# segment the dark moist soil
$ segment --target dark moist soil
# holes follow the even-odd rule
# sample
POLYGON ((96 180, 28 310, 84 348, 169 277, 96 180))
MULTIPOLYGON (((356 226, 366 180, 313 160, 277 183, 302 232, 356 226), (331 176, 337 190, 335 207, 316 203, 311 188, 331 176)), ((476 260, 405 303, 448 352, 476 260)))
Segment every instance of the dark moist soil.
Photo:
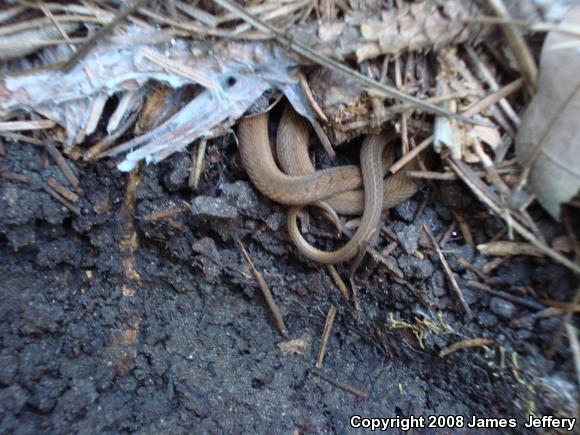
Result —
MULTIPOLYGON (((445 255, 476 318, 469 320, 428 242, 419 236, 423 223, 436 235, 444 233, 454 219, 450 210, 463 214, 470 224, 477 244, 489 241, 503 226, 455 182, 426 189, 385 216, 385 227, 401 242, 391 255, 405 277, 398 280, 383 266, 366 257, 356 275, 360 310, 343 300, 325 268, 299 257, 287 240, 284 209, 257 194, 238 167, 233 146, 209 146, 205 175, 196 195, 188 186, 189 154, 180 154, 159 165, 144 166, 134 178, 116 170, 114 160, 91 165, 69 162, 81 180, 80 217, 73 214, 42 190, 49 176, 66 185, 67 181, 38 146, 6 142, 0 181, 0 433, 241 433, 350 433, 349 418, 354 414, 376 417, 447 415, 519 418, 519 433, 527 413, 571 416, 578 409, 573 367, 567 339, 562 339, 553 357, 545 357, 560 326, 559 318, 528 317, 535 311, 466 287, 465 281, 480 279, 457 261, 462 257, 480 268, 492 259, 481 256, 457 234, 444 248, 445 255), (240 238, 272 290, 292 337, 310 345, 304 355, 283 353, 277 346, 283 340, 234 238, 240 238), (370 393, 367 400, 335 387, 313 373, 326 315, 332 303, 338 309, 323 365, 326 376, 370 393), (462 350, 440 358, 439 353, 451 344, 469 338, 490 338, 495 344, 462 350), (154 213, 171 209, 183 211, 155 221, 154 213), (10 180, 7 172, 25 175, 28 182, 10 180), (529 316, 516 327, 509 324, 512 319, 529 316)), ((542 297, 569 301, 577 284, 568 271, 543 259, 514 257, 491 273, 491 287, 521 295, 532 288, 542 297)), ((558 234, 558 227, 541 217, 538 222, 549 239, 558 234)), ((424 429, 413 433, 461 433, 467 430, 424 429)), ((393 240, 383 232, 376 248, 380 251, 393 240)), ((348 278, 348 265, 339 271, 348 278)))

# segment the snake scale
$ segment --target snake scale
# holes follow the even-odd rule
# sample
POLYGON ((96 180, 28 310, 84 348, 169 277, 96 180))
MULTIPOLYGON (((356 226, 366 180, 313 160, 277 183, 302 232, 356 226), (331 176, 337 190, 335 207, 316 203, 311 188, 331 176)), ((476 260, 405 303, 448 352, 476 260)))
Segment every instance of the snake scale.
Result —
POLYGON ((328 264, 337 264, 355 257, 370 242, 380 223, 381 212, 410 198, 417 190, 417 184, 402 171, 383 180, 385 166, 389 166, 395 154, 390 147, 383 157, 383 150, 387 143, 386 135, 366 135, 361 148, 360 167, 349 165, 320 170, 315 169, 309 158, 308 147, 310 130, 307 122, 288 105, 282 115, 276 138, 277 155, 282 171, 277 165, 271 150, 268 133, 268 113, 242 119, 238 124, 237 132, 242 163, 252 182, 261 193, 278 203, 291 206, 288 216, 288 225, 290 237, 299 250, 307 257, 317 262, 328 264), (361 223, 351 240, 341 248, 328 252, 319 250, 308 243, 299 232, 296 221, 301 206, 320 205, 337 213, 354 215, 362 213, 361 223))

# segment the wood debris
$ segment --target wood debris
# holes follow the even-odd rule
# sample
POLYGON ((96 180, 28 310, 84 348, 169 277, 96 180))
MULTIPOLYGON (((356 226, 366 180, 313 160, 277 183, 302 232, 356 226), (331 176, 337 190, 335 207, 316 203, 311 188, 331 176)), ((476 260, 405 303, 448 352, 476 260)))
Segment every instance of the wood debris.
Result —
POLYGON ((322 369, 324 359, 326 352, 328 342, 334 321, 335 316, 337 311, 335 306, 331 305, 328 311, 322 337, 320 348, 318 354, 316 365, 318 369, 322 369))
POLYGON ((308 358, 310 354, 310 350, 312 337, 308 333, 304 333, 301 337, 282 342, 277 344, 277 346, 280 350, 283 356, 296 355, 302 356, 308 358))
POLYGON ((439 357, 443 358, 459 350, 467 348, 480 347, 486 347, 494 343, 494 341, 490 339, 482 338, 474 338, 472 339, 468 339, 457 342, 444 349, 439 353, 439 357))
POLYGON ((248 263, 264 297, 273 315, 277 327, 280 333, 284 338, 289 339, 289 334, 282 315, 266 282, 261 273, 255 267, 248 253, 240 240, 236 240, 245 258, 248 263))

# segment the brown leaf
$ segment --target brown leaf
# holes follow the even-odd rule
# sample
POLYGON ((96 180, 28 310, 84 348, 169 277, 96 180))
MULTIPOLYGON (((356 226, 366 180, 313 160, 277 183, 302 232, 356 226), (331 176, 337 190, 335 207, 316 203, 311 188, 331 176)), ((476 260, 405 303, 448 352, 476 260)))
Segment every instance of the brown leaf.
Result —
MULTIPOLYGON (((560 219, 560 205, 570 201, 580 189, 580 39, 566 34, 553 31, 548 34, 543 46, 540 63, 540 77, 538 93, 534 97, 523 118, 516 140, 516 152, 521 165, 525 168, 532 161, 529 177, 529 182, 543 207, 556 219, 560 219), (539 150, 538 158, 533 162, 534 154, 539 150)), ((576 6, 567 13, 566 23, 580 25, 580 7, 576 6)))

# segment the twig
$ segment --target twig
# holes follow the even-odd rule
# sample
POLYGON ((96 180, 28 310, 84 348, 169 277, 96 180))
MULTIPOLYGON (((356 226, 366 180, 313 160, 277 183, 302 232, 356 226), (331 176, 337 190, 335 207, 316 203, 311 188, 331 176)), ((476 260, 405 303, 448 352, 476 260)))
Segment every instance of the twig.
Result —
POLYGON ((152 213, 151 213, 144 217, 144 220, 148 222, 153 222, 158 220, 163 219, 191 210, 191 207, 183 207, 173 208, 152 213))
POLYGON ((0 12, 0 23, 3 23, 9 20, 18 15, 26 10, 26 7, 22 5, 18 5, 20 6, 10 7, 12 8, 7 8, 0 12))
POLYGON ((133 113, 121 127, 117 128, 115 132, 111 134, 106 136, 98 142, 90 147, 83 156, 83 160, 88 161, 100 158, 100 155, 108 149, 115 141, 126 133, 134 124, 140 115, 141 113, 137 111, 133 113))
MULTIPOLYGON (((526 77, 529 84, 535 89, 537 88, 538 74, 538 70, 530 51, 523 38, 513 25, 509 24, 501 28, 506 38, 508 43, 513 51, 523 73, 526 77)), ((511 18, 507 9, 502 0, 488 0, 488 3, 495 13, 502 18, 511 18)))
POLYGON ((155 13, 145 8, 139 8, 139 13, 160 23, 166 24, 186 32, 195 34, 197 36, 212 36, 221 37, 229 39, 263 40, 273 39, 270 35, 258 34, 245 33, 242 35, 234 34, 231 30, 227 30, 215 28, 209 28, 194 22, 180 22, 155 13))
POLYGON ((459 225, 459 228, 462 234, 464 241, 471 246, 475 246, 475 242, 468 222, 463 215, 453 210, 451 211, 459 225))
POLYGON ((439 353, 439 357, 442 358, 447 356, 450 354, 462 349, 476 347, 483 347, 488 346, 494 343, 494 341, 490 339, 482 338, 475 338, 471 339, 468 339, 457 342, 451 345, 444 349, 439 353))
POLYGON ((249 265, 265 299, 274 317, 276 325, 284 338, 289 339, 289 334, 280 311, 266 282, 260 272, 255 267, 248 253, 240 240, 236 238, 236 240, 240 247, 245 258, 249 265))
POLYGON ((484 255, 497 256, 507 256, 526 255, 531 256, 542 257, 546 254, 530 243, 522 242, 499 241, 476 245, 480 253, 484 255))
POLYGON ((189 179, 189 186, 195 191, 197 190, 202 171, 205 156, 207 141, 206 139, 200 139, 197 147, 196 156, 194 160, 192 157, 192 166, 190 170, 189 179))
POLYGON ((393 174, 397 173, 400 169, 406 165, 424 150, 428 148, 433 141, 433 136, 429 136, 429 137, 422 141, 419 145, 414 148, 408 153, 406 154, 388 169, 393 174))
MULTIPOLYGON (((567 267, 577 274, 580 274, 580 266, 552 249, 542 242, 537 238, 521 224, 517 220, 512 220, 511 224, 516 231, 524 238, 533 244, 557 262, 567 267)), ((447 160, 450 166, 459 177, 462 178, 465 183, 479 199, 496 213, 500 217, 505 220, 507 219, 505 214, 500 207, 478 188, 474 182, 468 177, 464 173, 461 168, 461 163, 449 158, 447 160)))
MULTIPOLYGON (((21 22, 10 25, 0 27, 0 36, 11 35, 27 30, 49 26, 53 26, 52 21, 48 18, 39 18, 21 22)), ((54 18, 60 23, 69 22, 74 22, 96 24, 102 24, 102 20, 84 15, 60 15, 54 18)))
POLYGON ((59 194, 68 200, 74 203, 78 202, 79 198, 79 195, 73 192, 64 186, 63 186, 52 178, 48 178, 47 182, 48 186, 55 190, 59 194))
POLYGON ((578 385, 580 388, 580 343, 579 343, 576 329, 570 322, 566 322, 565 326, 566 330, 570 343, 571 351, 573 356, 577 377, 578 385))
POLYGON ((406 175, 412 178, 422 179, 435 180, 448 181, 457 180, 458 178, 454 173, 448 172, 424 171, 408 171, 406 175))
POLYGON ((335 157, 336 155, 331 143, 326 134, 316 119, 311 124, 325 151, 330 157, 335 157))
POLYGON ((236 14, 245 21, 262 31, 272 35, 275 39, 287 48, 292 50, 307 59, 319 65, 345 74, 365 85, 378 91, 389 97, 412 103, 417 107, 434 114, 450 117, 465 122, 478 124, 479 122, 463 116, 453 113, 415 97, 408 95, 389 86, 383 84, 352 69, 347 66, 313 50, 306 46, 292 39, 269 24, 264 22, 245 10, 240 6, 230 0, 214 0, 215 3, 236 14))
POLYGON ((175 1, 174 3, 175 7, 183 12, 189 16, 212 28, 217 26, 218 22, 218 18, 205 11, 186 3, 182 1, 175 1))
MULTIPOLYGON (((101 118, 105 105, 109 98, 109 95, 106 93, 97 93, 92 99, 91 107, 89 116, 85 124, 84 128, 81 129, 83 134, 89 135, 93 133, 97 129, 98 122, 101 118)), ((81 139, 75 142, 80 143, 81 139)))
POLYGON ((211 90, 216 90, 221 89, 220 83, 209 77, 205 76, 194 69, 187 66, 179 62, 166 58, 154 50, 148 47, 144 47, 141 52, 145 58, 166 70, 191 81, 204 87, 211 90))
MULTIPOLYGON (((487 93, 482 87, 480 82, 467 67, 463 60, 458 57, 455 50, 449 50, 444 52, 445 56, 443 58, 446 63, 448 63, 451 68, 448 74, 453 74, 456 70, 466 83, 455 83, 453 87, 457 86, 471 88, 477 90, 476 94, 479 98, 487 93)), ((494 120, 505 129, 508 134, 512 137, 515 135, 513 128, 509 123, 500 110, 492 104, 489 109, 494 120)), ((478 63, 481 63, 478 57, 474 61, 478 63)), ((492 128, 497 128, 492 124, 487 124, 492 128)), ((473 113, 469 116, 475 116, 477 113, 473 113)), ((451 79, 454 83, 458 79, 451 79)))
POLYGON ((43 0, 38 0, 39 6, 42 11, 52 22, 65 41, 68 43, 70 49, 74 54, 76 51, 76 47, 71 42, 69 37, 63 28, 52 13, 48 8, 43 0))
POLYGON ((324 371, 315 367, 311 371, 317 376, 334 386, 345 391, 350 393, 364 400, 368 400, 370 393, 348 384, 342 383, 331 378, 326 375, 324 371))
POLYGON ((72 204, 61 196, 53 189, 47 185, 43 185, 43 190, 49 194, 52 197, 76 215, 78 216, 82 213, 81 212, 80 208, 72 204))
POLYGON ((57 125, 55 121, 49 120, 32 120, 28 121, 14 121, 0 122, 0 132, 22 131, 27 130, 41 130, 48 129, 52 128, 57 125))
POLYGON ((556 351, 561 339, 564 330, 564 326, 572 321, 572 317, 575 311, 575 307, 580 301, 580 286, 577 290, 573 299, 569 305, 565 307, 566 314, 562 322, 559 326, 558 331, 555 335, 553 339, 550 347, 547 353, 548 357, 552 358, 556 351))
POLYGON ((51 141, 46 141, 44 144, 45 149, 61 170, 63 174, 75 189, 78 190, 80 183, 78 179, 58 149, 54 145, 51 141))
MULTIPOLYGON (((287 4, 278 3, 278 7, 271 11, 261 15, 257 18, 265 22, 270 22, 277 19, 276 27, 281 29, 288 30, 293 23, 292 14, 295 12, 308 6, 310 2, 309 0, 303 1, 299 1, 287 2, 287 4)), ((243 23, 236 26, 232 33, 235 34, 241 34, 247 32, 252 26, 247 23, 243 23)))
POLYGON ((413 223, 416 223, 420 218, 423 214, 427 206, 431 201, 431 197, 426 195, 421 202, 417 210, 412 219, 413 223))
POLYGON ((0 176, 8 180, 21 182, 26 184, 30 184, 30 179, 28 176, 10 171, 0 171, 0 176))
POLYGON ((523 78, 520 78, 500 89, 495 79, 484 63, 479 60, 473 48, 466 46, 466 50, 476 67, 482 79, 486 81, 493 93, 486 96, 481 100, 477 102, 466 110, 464 114, 468 116, 473 116, 472 112, 479 113, 486 108, 494 104, 498 103, 499 105, 515 126, 519 126, 520 119, 506 99, 511 93, 515 92, 521 88, 524 82, 523 78))
POLYGON ((544 310, 547 308, 546 306, 534 301, 527 298, 512 295, 506 292, 494 289, 486 285, 480 283, 476 281, 467 281, 466 284, 469 287, 484 291, 509 301, 533 310, 544 310))
POLYGON ((509 322, 509 325, 514 328, 519 328, 525 325, 529 325, 538 319, 556 316, 561 316, 565 313, 560 309, 551 307, 543 310, 537 311, 533 313, 514 319, 509 322))
POLYGON ((330 335, 335 317, 337 311, 335 306, 331 305, 328 311, 324 328, 320 347, 317 358, 316 368, 320 369, 322 368, 325 355, 330 335))
POLYGON ((432 246, 436 251, 442 265, 448 277, 453 288, 457 294, 460 300, 469 319, 473 319, 474 315, 469 306, 465 300, 463 293, 457 282, 457 281, 446 260, 435 238, 428 227, 424 223, 422 226, 424 230, 428 236, 431 242, 432 246))
POLYGON ((132 111, 133 112, 140 111, 143 99, 137 91, 133 90, 122 92, 121 98, 116 107, 113 113, 108 119, 106 130, 109 134, 116 131, 119 127, 121 121, 129 116, 127 113, 132 111))
POLYGON ((524 27, 536 32, 557 32, 577 37, 580 37, 580 27, 576 25, 568 23, 540 22, 533 22, 526 20, 484 16, 480 16, 478 17, 472 17, 461 19, 460 20, 466 23, 477 23, 494 24, 502 26, 507 26, 507 25, 519 27, 524 27))
POLYGON ((367 247, 367 252, 377 261, 385 266, 389 272, 402 279, 404 278, 404 274, 397 264, 396 260, 393 257, 389 256, 389 247, 393 247, 390 249, 394 249, 399 243, 394 242, 388 245, 381 253, 373 248, 367 247))
POLYGON ((497 257, 482 266, 482 272, 485 274, 489 275, 491 272, 504 263, 510 258, 508 257, 497 257))
POLYGON ((320 118, 324 123, 330 122, 322 110, 320 106, 316 101, 314 97, 311 89, 308 83, 304 74, 301 71, 299 74, 299 81, 301 86, 305 93, 306 97, 313 109, 320 118))
POLYGON ((128 8, 123 11, 118 13, 112 21, 106 24, 98 31, 84 44, 78 48, 77 52, 62 65, 62 71, 66 73, 70 71, 77 63, 81 59, 86 56, 91 49, 96 45, 98 41, 108 34, 120 23, 137 9, 144 0, 134 0, 132 4, 128 8))
POLYGON ((18 133, 14 133, 4 132, 5 133, 0 133, 0 135, 4 137, 9 139, 14 142, 20 142, 29 143, 35 145, 41 146, 45 143, 41 140, 24 135, 18 133))
MULTIPOLYGON (((402 151, 403 155, 409 154, 409 143, 407 123, 409 111, 401 112, 401 120, 400 127, 402 147, 402 151)), ((401 72, 401 66, 402 58, 398 57, 394 62, 395 68, 395 84, 397 89, 402 89, 404 85, 403 82, 401 72)), ((407 61, 412 60, 412 52, 408 54, 407 61)))
POLYGON ((456 229, 457 225, 457 221, 453 220, 439 241, 439 246, 443 249, 448 242, 451 238, 456 229))
POLYGON ((460 258, 456 261, 465 267, 469 270, 476 274, 479 278, 486 282, 488 281, 488 277, 480 270, 474 265, 470 262, 464 258, 460 258))
POLYGON ((392 241, 384 248, 380 251, 380 254, 383 256, 388 256, 395 250, 398 245, 399 247, 399 242, 397 241, 392 241))
POLYGON ((498 191, 503 201, 506 202, 510 191, 509 187, 505 184, 503 180, 499 175, 494 163, 491 159, 485 152, 480 142, 478 141, 474 141, 473 148, 479 159, 490 180, 494 184, 498 191))
POLYGON ((345 300, 347 301, 351 298, 350 297, 347 286, 346 285, 342 279, 337 271, 335 266, 331 264, 327 264, 327 269, 331 277, 340 291, 345 300))

